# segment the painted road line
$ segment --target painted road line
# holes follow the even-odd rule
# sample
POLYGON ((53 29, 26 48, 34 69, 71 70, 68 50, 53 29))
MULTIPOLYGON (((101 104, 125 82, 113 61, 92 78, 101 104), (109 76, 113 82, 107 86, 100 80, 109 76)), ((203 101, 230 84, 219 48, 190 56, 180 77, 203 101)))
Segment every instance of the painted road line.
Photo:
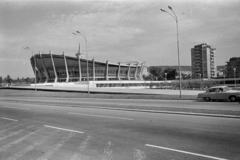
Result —
POLYGON ((82 156, 82 152, 86 149, 89 143, 89 141, 92 137, 91 136, 87 136, 77 149, 77 151, 71 156, 70 160, 77 160, 82 159, 81 156, 82 156))
MULTIPOLYGON (((39 130, 38 130, 34 132, 32 132, 26 135, 25 136, 18 139, 12 142, 10 142, 10 143, 0 147, 0 152, 4 151, 21 142, 25 140, 31 136, 35 134, 41 130, 40 128, 39 130)), ((28 128, 28 129, 33 127, 34 126, 30 126, 26 128, 28 128)))
POLYGON ((21 108, 17 107, 7 106, 3 106, 1 107, 8 108, 19 109, 26 110, 30 110, 30 108, 23 108, 19 107, 21 108))
POLYGON ((0 133, 2 131, 1 128, 3 128, 13 125, 17 124, 13 122, 7 124, 6 125, 0 126, 0 131, 1 129, 0 133))
POLYGON ((134 154, 134 159, 137 160, 145 160, 146 158, 145 153, 142 151, 138 149, 134 149, 133 156, 134 154))
POLYGON ((0 117, 3 119, 13 121, 18 121, 18 120, 5 117, 0 117))
POLYGON ((77 113, 69 112, 69 114, 80 115, 91 116, 95 117, 108 118, 115 119, 128 120, 132 120, 134 119, 120 117, 106 116, 99 115, 87 114, 77 113))
POLYGON ((44 125, 45 127, 50 128, 61 130, 66 131, 77 133, 81 133, 81 134, 85 132, 77 131, 78 130, 73 130, 62 128, 52 126, 46 125, 44 125))
POLYGON ((113 149, 112 151, 113 144, 110 140, 106 145, 104 149, 103 156, 102 155, 102 160, 107 160, 112 159, 113 149))
POLYGON ((75 135, 75 133, 71 132, 70 134, 65 137, 61 138, 63 139, 55 145, 49 150, 45 153, 39 158, 36 160, 46 160, 50 159, 53 155, 55 153, 66 143, 69 139, 75 135))
MULTIPOLYGON (((16 128, 20 126, 23 126, 25 124, 18 124, 16 125, 11 127, 0 131, 0 134, 5 132, 14 128, 16 128)), ((12 122, 11 124, 13 124, 12 122)), ((15 123, 14 122, 14 124, 15 124, 15 123)))
POLYGON ((48 136, 42 137, 44 138, 37 141, 30 145, 26 148, 17 153, 15 153, 15 154, 11 156, 7 159, 5 160, 15 160, 21 157, 25 154, 31 151, 36 147, 40 145, 44 142, 50 137, 56 134, 58 132, 53 132, 48 136))
POLYGON ((20 129, 22 130, 19 130, 10 134, 7 135, 3 137, 0 137, 0 141, 1 141, 8 138, 18 134, 26 130, 24 129, 20 129))
POLYGON ((216 157, 205 155, 191 152, 180 150, 169 148, 158 146, 149 144, 145 144, 145 146, 156 148, 161 149, 172 151, 181 153, 188 154, 196 156, 203 157, 211 159, 220 160, 227 160, 227 159, 216 157))

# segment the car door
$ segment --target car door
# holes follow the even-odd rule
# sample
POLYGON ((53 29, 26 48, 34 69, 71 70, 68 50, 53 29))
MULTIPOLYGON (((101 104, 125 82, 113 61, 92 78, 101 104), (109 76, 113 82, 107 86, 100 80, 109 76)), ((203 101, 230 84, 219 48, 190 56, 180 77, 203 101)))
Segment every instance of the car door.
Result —
POLYGON ((227 93, 225 92, 223 88, 219 88, 218 92, 216 94, 216 99, 218 100, 222 100, 227 99, 226 96, 227 98, 227 93))
POLYGON ((217 94, 218 88, 211 88, 210 90, 209 88, 209 93, 208 94, 209 98, 215 100, 217 98, 217 94))

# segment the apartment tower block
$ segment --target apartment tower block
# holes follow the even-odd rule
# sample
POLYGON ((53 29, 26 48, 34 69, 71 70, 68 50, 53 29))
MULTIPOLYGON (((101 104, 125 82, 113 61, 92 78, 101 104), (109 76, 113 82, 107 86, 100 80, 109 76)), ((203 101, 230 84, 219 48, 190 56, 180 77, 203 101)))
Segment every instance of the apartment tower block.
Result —
POLYGON ((217 76, 217 72, 215 56, 216 50, 217 49, 213 48, 205 43, 202 44, 194 46, 195 47, 191 49, 191 57, 192 73, 192 77, 193 79, 202 78, 212 78, 217 76))

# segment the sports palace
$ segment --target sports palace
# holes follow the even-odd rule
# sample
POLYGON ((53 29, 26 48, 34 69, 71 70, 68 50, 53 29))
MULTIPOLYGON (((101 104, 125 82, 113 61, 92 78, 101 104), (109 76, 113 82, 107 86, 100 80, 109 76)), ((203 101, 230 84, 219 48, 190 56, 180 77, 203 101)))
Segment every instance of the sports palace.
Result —
POLYGON ((62 55, 52 54, 51 51, 47 54, 35 54, 31 57, 30 61, 34 72, 35 73, 37 85, 44 85, 60 86, 64 87, 65 86, 84 87, 88 82, 91 87, 118 87, 122 88, 127 87, 146 87, 150 84, 144 81, 143 80, 143 73, 146 68, 144 62, 132 61, 124 62, 112 63, 107 60, 106 62, 98 61, 94 59, 90 60, 86 59, 82 53, 80 53, 80 44, 79 49, 75 57, 65 56, 64 52, 62 55))

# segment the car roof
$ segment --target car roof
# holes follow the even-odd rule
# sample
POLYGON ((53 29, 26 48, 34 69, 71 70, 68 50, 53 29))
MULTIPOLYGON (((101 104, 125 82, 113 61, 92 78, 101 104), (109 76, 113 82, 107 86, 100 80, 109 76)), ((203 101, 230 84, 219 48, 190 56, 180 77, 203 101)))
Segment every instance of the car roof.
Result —
POLYGON ((213 88, 225 88, 229 86, 213 86, 215 87, 210 87, 210 89, 213 88))

